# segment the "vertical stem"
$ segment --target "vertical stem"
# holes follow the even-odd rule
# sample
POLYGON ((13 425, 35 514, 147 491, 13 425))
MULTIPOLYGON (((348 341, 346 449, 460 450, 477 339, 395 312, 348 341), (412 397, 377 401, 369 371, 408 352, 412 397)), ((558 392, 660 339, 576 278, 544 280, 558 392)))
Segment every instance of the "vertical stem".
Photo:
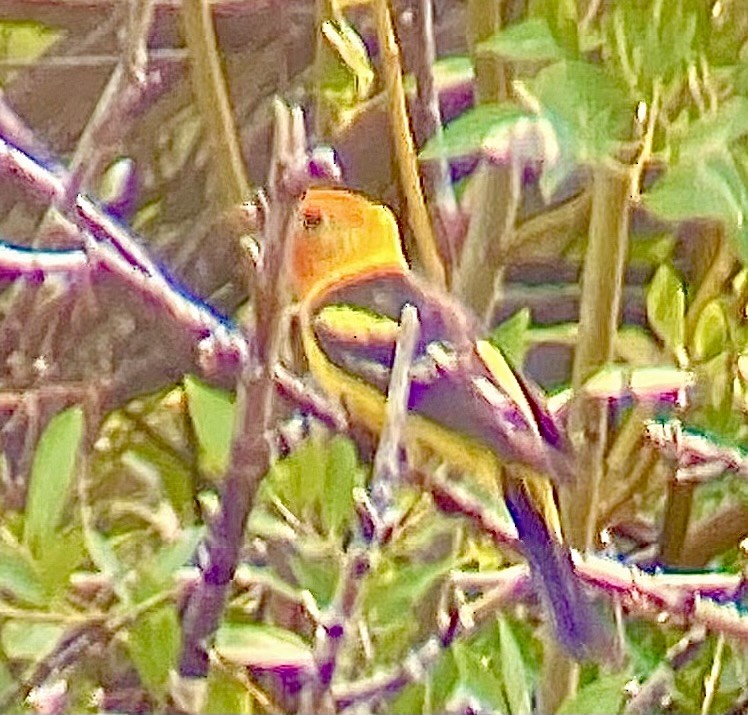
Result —
POLYGON ((478 53, 477 45, 501 29, 504 0, 468 0, 468 42, 473 62, 475 77, 475 88, 479 102, 494 102, 506 99, 509 94, 509 85, 508 68, 502 60, 494 55, 478 53))
MULTIPOLYGON (((599 167, 593 179, 591 212, 587 246, 581 283, 580 316, 578 338, 574 359, 572 382, 575 390, 598 368, 611 359, 618 324, 628 241, 628 200, 630 188, 630 176, 599 167)), ((604 467, 607 426, 607 407, 577 400, 570 415, 570 432, 577 449, 577 482, 560 492, 561 519, 565 538, 572 547, 584 551, 592 545, 597 518, 599 487, 604 467)), ((542 712, 555 712, 560 704, 576 690, 579 667, 552 642, 544 661, 540 696, 542 712)))
MULTIPOLYGON (((711 234, 712 241, 708 241, 709 235, 705 235, 700 243, 706 251, 711 250, 713 257, 705 272, 693 301, 689 307, 686 317, 686 343, 690 343, 697 321, 705 305, 720 294, 723 286, 732 273, 735 261, 733 252, 723 233, 723 228, 719 226, 710 227, 706 230, 711 234), (716 241, 716 251, 713 249, 716 241)), ((695 487, 695 484, 680 484, 671 479, 668 486, 662 531, 660 537, 660 552, 662 560, 670 566, 678 566, 686 564, 689 560, 684 551, 695 487)))
POLYGON ((399 46, 395 37, 394 28, 387 0, 375 0, 374 6, 377 34, 381 55, 381 61, 389 107, 390 123, 403 193, 406 198, 408 220, 426 272, 433 285, 446 289, 446 274, 437 249, 437 245, 424 197, 418 168, 416 152, 406 105, 399 46))
POLYGON ((211 145, 213 156, 213 166, 219 181, 219 208, 230 208, 249 199, 249 187, 236 126, 220 61, 219 52, 208 0, 183 0, 183 13, 186 42, 191 56, 191 72, 195 97, 202 120, 206 138, 211 145))
MULTIPOLYGON (((590 225, 581 285, 580 317, 578 339, 573 363, 572 385, 576 390, 597 370, 612 359, 614 340, 618 326, 626 256, 628 247, 628 214, 629 176, 599 167, 594 177, 590 225)), ((607 428, 607 408, 594 406, 579 400, 571 413, 571 433, 579 445, 577 483, 567 491, 562 518, 566 537, 573 547, 584 550, 593 546, 599 479, 602 472, 607 428)))
POLYGON ((314 98, 315 136, 318 140, 323 139, 327 136, 330 129, 330 114, 328 104, 323 100, 322 93, 323 80, 326 62, 330 55, 330 49, 327 45, 323 31, 323 23, 330 18, 332 13, 330 0, 316 0, 315 7, 315 35, 316 41, 314 63, 314 98))
MULTIPOLYGON (((416 77, 417 87, 413 126, 416 142, 420 147, 429 138, 438 139, 443 134, 438 93, 434 84, 433 66, 437 59, 433 23, 433 0, 418 0, 414 5, 416 17, 416 36, 417 42, 413 55, 414 73, 416 77)), ((440 159, 422 166, 426 191, 436 219, 437 237, 449 283, 455 270, 457 242, 459 238, 460 216, 451 180, 449 162, 445 159, 440 159)))
MULTIPOLYGON (((502 279, 504 251, 514 229, 514 219, 519 200, 521 187, 512 175, 514 167, 483 164, 476 175, 474 210, 454 281, 454 293, 479 316, 486 316, 493 301, 493 297, 500 289, 502 279)), ((468 39, 474 68, 476 97, 479 103, 499 102, 507 99, 509 95, 508 67, 502 60, 492 55, 479 53, 476 46, 501 28, 503 0, 470 0, 468 4, 468 39)), ((487 316, 489 322, 493 316, 487 316)))

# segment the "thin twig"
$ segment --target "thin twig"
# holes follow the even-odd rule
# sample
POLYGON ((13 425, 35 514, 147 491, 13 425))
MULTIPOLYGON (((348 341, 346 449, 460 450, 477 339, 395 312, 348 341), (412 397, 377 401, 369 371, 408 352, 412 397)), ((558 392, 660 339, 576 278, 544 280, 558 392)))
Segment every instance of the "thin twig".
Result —
MULTIPOLYGON (((442 134, 442 124, 438 93, 434 81, 433 68, 437 58, 433 22, 433 0, 419 0, 414 4, 415 23, 417 38, 413 48, 413 69, 416 80, 416 92, 413 122, 416 139, 420 146, 428 139, 438 141, 442 134)), ((450 278, 456 266, 460 224, 458 207, 451 179, 449 164, 446 159, 441 158, 422 167, 426 191, 436 217, 441 254, 446 264, 446 273, 450 278)))
POLYGON ((400 451, 410 389, 410 371, 419 334, 418 312, 414 306, 407 304, 402 308, 399 332, 388 391, 384 425, 374 460, 371 488, 371 514, 375 527, 369 538, 361 533, 348 550, 334 603, 324 620, 324 627, 318 630, 315 648, 315 659, 318 664, 318 676, 313 704, 315 713, 330 707, 329 688, 336 670, 338 656, 347 636, 354 631, 352 617, 357 605, 364 574, 368 571, 376 553, 392 534, 394 485, 400 478, 400 451))
POLYGON ((373 4, 379 45, 381 49, 381 61, 389 107, 390 123, 402 188, 406 198, 408 220, 422 261, 428 277, 437 287, 446 288, 446 274, 440 258, 435 237, 426 206, 419 174, 416 153, 407 110, 399 48, 395 35, 388 0, 375 0, 373 4))
POLYGON ((378 510, 381 518, 386 520, 386 514, 391 507, 394 494, 394 486, 400 474, 400 461, 399 457, 403 430, 405 424, 410 384, 410 370, 419 334, 418 310, 412 305, 405 305, 401 313, 400 332, 397 342, 388 391, 385 420, 374 461, 371 488, 372 499, 378 510))
POLYGON ((252 358, 245 363, 237 389, 236 417, 229 466, 223 480, 220 511, 214 520, 201 550, 201 580, 191 595, 184 612, 180 674, 184 677, 205 678, 209 666, 209 644, 222 615, 228 590, 240 556, 246 522, 262 478, 270 464, 269 428, 274 418, 274 371, 278 362, 283 320, 288 294, 285 280, 286 252, 294 229, 297 203, 305 188, 305 174, 308 164, 303 118, 299 110, 290 110, 278 101, 276 105, 276 124, 270 190, 270 208, 265 227, 262 269, 255 284, 254 311, 245 330, 253 333, 252 358))
POLYGON ((184 0, 182 4, 186 41, 192 57, 192 70, 193 86, 206 137, 212 148, 213 166, 219 181, 218 203, 220 208, 230 208, 250 199, 250 192, 239 137, 230 102, 225 79, 220 65, 219 52, 208 0, 184 0))

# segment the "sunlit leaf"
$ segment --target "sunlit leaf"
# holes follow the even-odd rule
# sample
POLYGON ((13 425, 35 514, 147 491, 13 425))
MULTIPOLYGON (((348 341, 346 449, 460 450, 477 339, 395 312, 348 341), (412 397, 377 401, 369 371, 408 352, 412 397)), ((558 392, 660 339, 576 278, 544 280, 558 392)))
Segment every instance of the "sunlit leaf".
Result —
POLYGON ((685 290, 682 282, 673 269, 667 264, 663 264, 657 271, 650 284, 647 294, 646 303, 648 320, 651 327, 656 334, 674 355, 684 346, 685 333, 685 290))
POLYGON ((525 110, 512 103, 485 103, 468 110, 447 125, 440 138, 433 138, 426 143, 419 156, 422 161, 440 158, 457 158, 479 153, 482 149, 485 139, 502 126, 509 126, 520 118, 530 116, 525 110))
POLYGON ((536 62, 562 60, 565 56, 565 52, 558 44, 550 29, 546 20, 542 18, 529 18, 522 21, 510 24, 483 42, 479 44, 478 51, 491 52, 511 61, 525 61, 536 62))
POLYGON ((187 396, 189 412, 198 442, 200 465, 204 473, 209 477, 216 478, 223 474, 228 465, 235 418, 235 409, 234 398, 230 393, 210 386, 191 376, 184 378, 185 392, 187 396))
POLYGON ((727 317, 721 303, 718 299, 714 299, 703 308, 699 315, 693 335, 693 355, 695 359, 701 361, 708 360, 717 355, 726 348, 729 332, 727 317))
POLYGON ((68 501, 69 491, 74 477, 76 460, 84 426, 83 410, 77 406, 66 410, 53 417, 44 431, 36 448, 33 461, 26 505, 24 540, 34 554, 38 556, 49 542, 54 539, 68 501))
POLYGON ((296 633, 278 627, 253 623, 226 622, 217 630, 215 646, 217 652, 224 658, 233 663, 257 668, 270 669, 281 667, 310 670, 316 667, 311 647, 296 633))
POLYGON ((46 546, 43 552, 37 560, 37 567, 49 595, 57 596, 61 595, 65 589, 70 576, 86 557, 86 547, 82 528, 77 527, 60 534, 46 546))

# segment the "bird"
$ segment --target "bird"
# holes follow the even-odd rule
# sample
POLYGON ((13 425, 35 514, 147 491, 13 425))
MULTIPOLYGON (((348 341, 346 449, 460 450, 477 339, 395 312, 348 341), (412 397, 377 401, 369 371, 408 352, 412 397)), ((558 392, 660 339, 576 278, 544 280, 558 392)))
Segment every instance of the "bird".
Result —
POLYGON ((397 220, 389 208, 361 194, 341 187, 309 189, 301 199, 288 250, 288 280, 296 298, 302 346, 313 378, 328 395, 343 404, 353 421, 378 434, 383 428, 390 375, 403 306, 414 305, 419 317, 419 335, 409 374, 410 383, 402 441, 409 464, 422 465, 437 461, 471 475, 479 485, 501 491, 560 643, 576 660, 600 660, 601 653, 610 651, 610 635, 602 625, 597 608, 575 575, 571 551, 564 542, 553 487, 573 480, 574 460, 564 429, 548 408, 544 391, 511 365, 500 349, 482 337, 479 320, 450 294, 432 286, 411 269, 404 254, 397 220))

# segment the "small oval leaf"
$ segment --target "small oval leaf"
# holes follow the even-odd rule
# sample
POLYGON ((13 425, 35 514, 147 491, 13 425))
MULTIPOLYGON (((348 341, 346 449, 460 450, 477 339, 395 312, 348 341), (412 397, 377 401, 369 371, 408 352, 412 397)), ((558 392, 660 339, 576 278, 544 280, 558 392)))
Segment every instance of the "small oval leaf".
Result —
POLYGON ((262 669, 290 668, 310 670, 316 667, 311 647, 296 634, 283 628, 253 623, 226 622, 217 631, 215 645, 216 651, 224 658, 233 663, 262 669))
POLYGON ((84 417, 81 407, 73 407, 54 416, 44 431, 37 445, 32 466, 25 516, 24 540, 34 555, 38 556, 49 542, 54 538, 68 500, 68 493, 73 479, 77 455, 84 428, 84 417))
POLYGON ((693 355, 696 360, 701 361, 709 360, 725 350, 729 334, 728 329, 727 317, 719 299, 714 299, 707 304, 700 313, 694 331, 692 343, 693 355))
POLYGON ((684 344, 685 328, 685 290, 682 282, 673 269, 668 264, 663 264, 658 269, 650 284, 646 299, 647 315, 649 323, 656 335, 660 338, 671 353, 676 354, 681 350, 684 344))
POLYGON ((230 393, 210 386, 190 375, 184 378, 185 392, 187 396, 189 412, 198 442, 200 466, 202 470, 208 477, 216 478, 222 475, 228 465, 235 418, 234 398, 230 393))

